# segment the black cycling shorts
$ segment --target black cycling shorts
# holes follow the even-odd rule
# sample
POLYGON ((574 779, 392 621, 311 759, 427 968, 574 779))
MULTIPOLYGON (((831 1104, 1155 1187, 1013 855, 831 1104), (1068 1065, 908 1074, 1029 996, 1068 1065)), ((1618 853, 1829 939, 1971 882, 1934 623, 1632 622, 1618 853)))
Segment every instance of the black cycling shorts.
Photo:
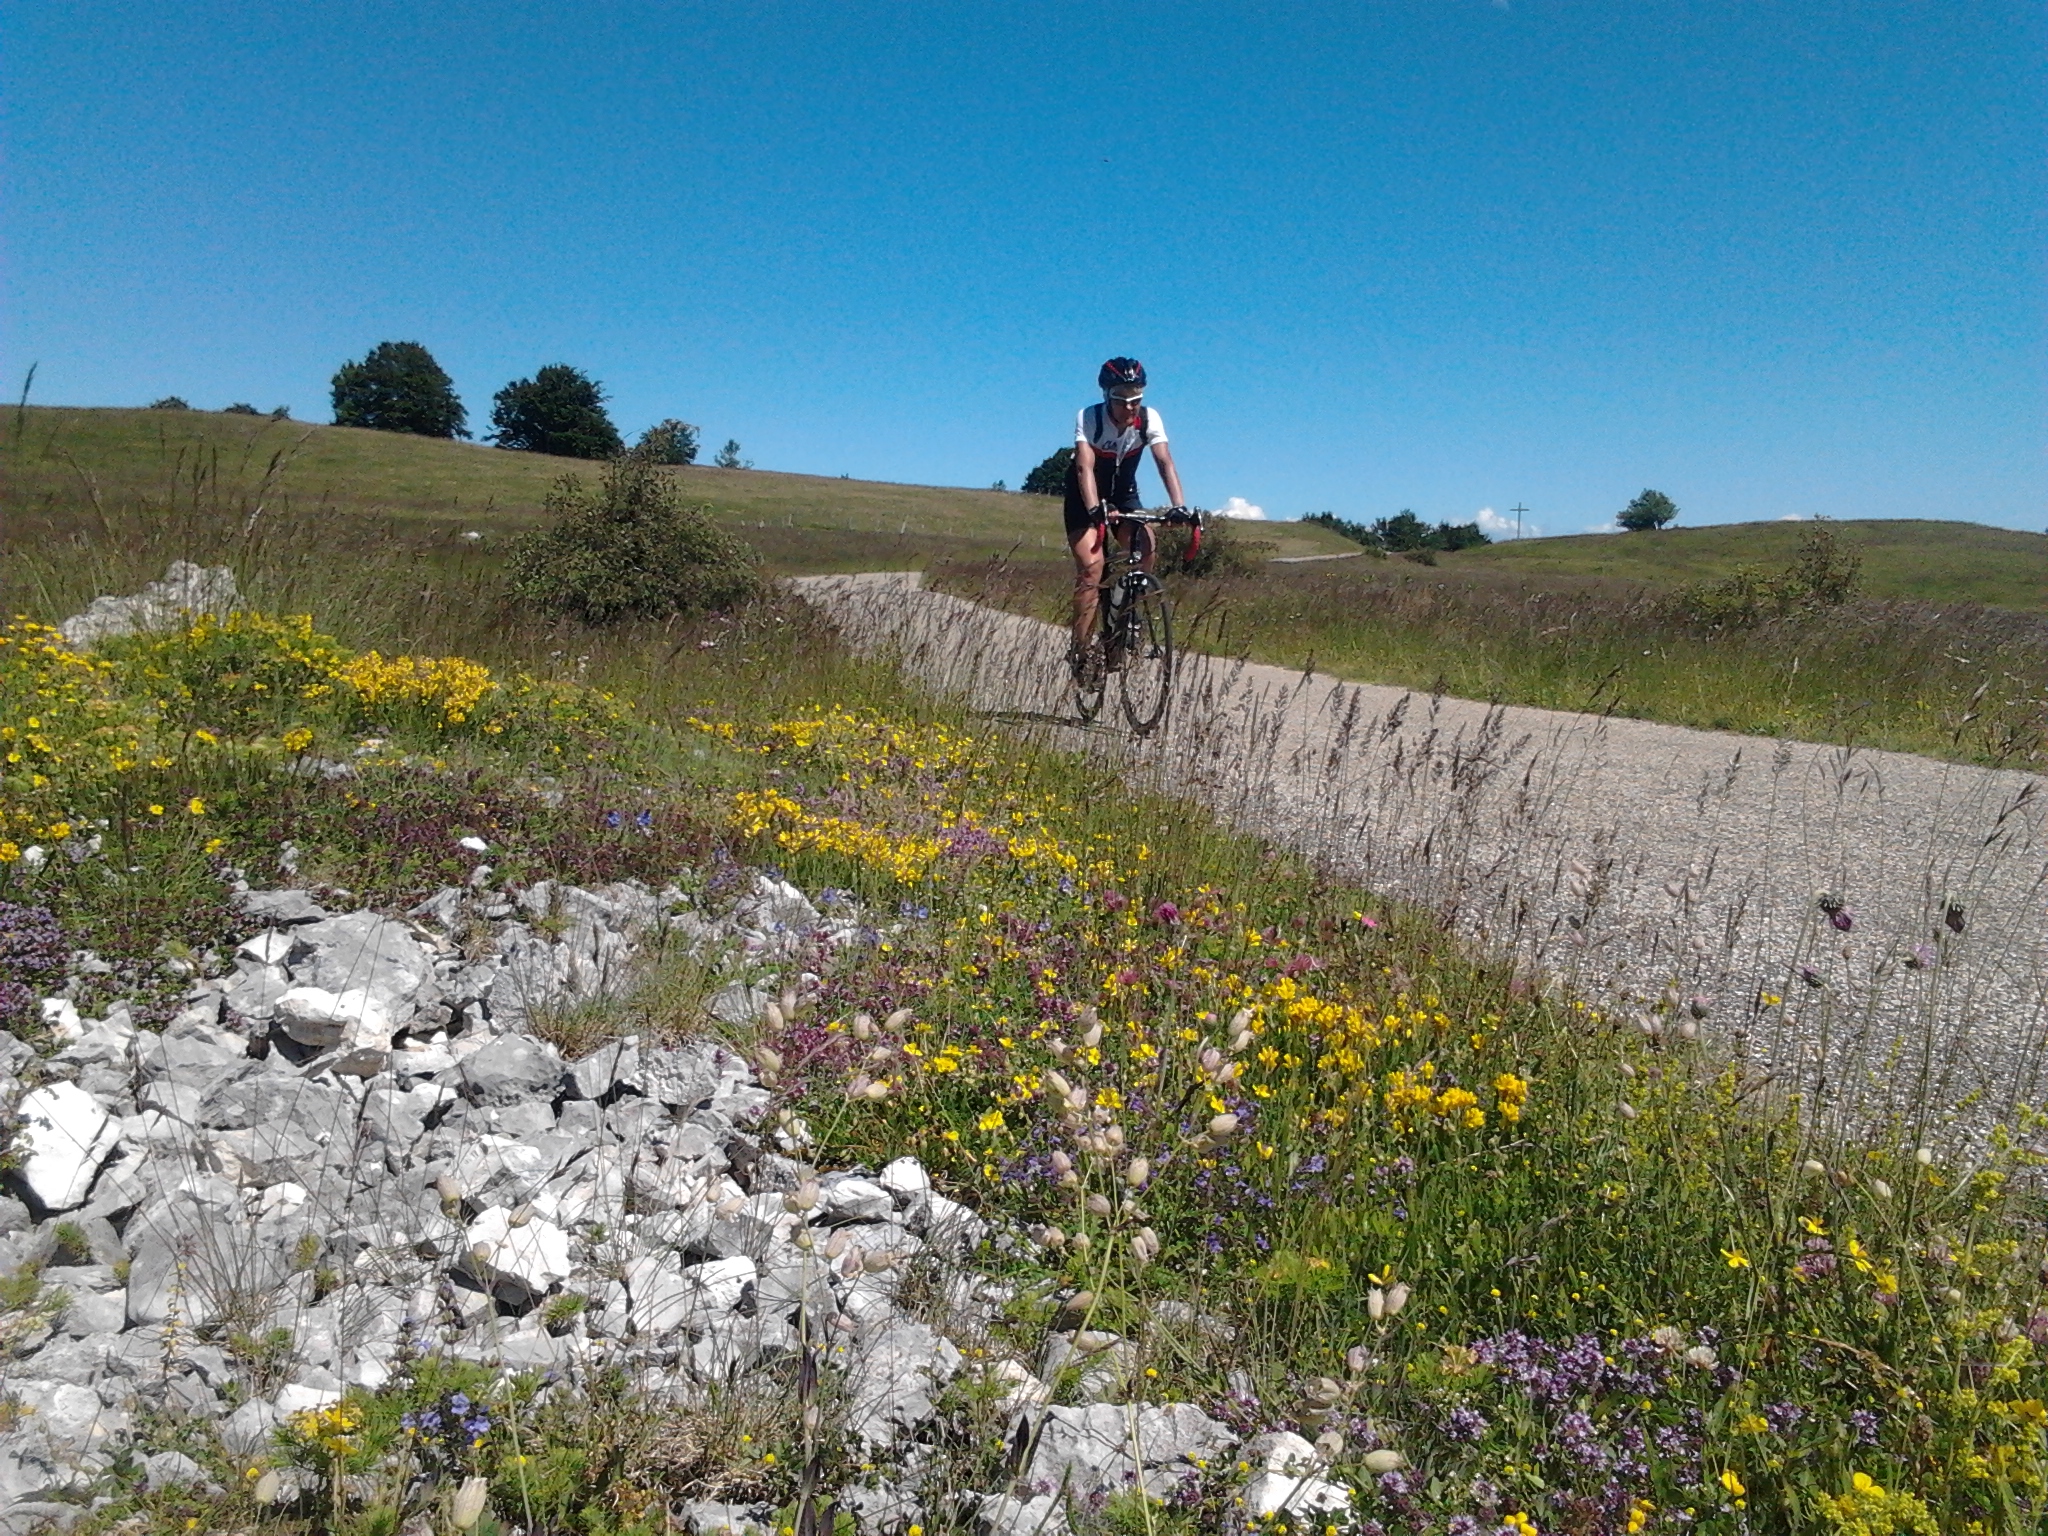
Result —
POLYGON ((1097 454, 1094 478, 1099 495, 1084 499, 1079 482, 1078 466, 1070 465, 1065 483, 1064 522, 1069 545, 1094 524, 1090 510, 1098 503, 1106 503, 1115 510, 1135 512, 1143 508, 1137 489, 1137 471, 1141 453, 1134 453, 1121 461, 1110 461, 1105 455, 1097 454))

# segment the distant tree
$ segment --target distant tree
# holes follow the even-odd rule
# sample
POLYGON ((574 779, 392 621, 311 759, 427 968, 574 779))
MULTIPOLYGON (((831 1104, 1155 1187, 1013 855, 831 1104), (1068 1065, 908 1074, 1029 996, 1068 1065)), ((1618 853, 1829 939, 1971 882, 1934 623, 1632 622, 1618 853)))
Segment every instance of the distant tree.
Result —
POLYGON ((223 414, 231 414, 253 416, 261 414, 254 406, 245 402, 236 402, 224 408, 223 414))
POLYGON ((991 484, 990 490, 1000 492, 1007 492, 1008 488, 1005 480, 999 478, 991 484))
POLYGON ((716 467, 727 469, 736 469, 750 467, 741 460, 739 442, 735 439, 728 439, 713 461, 716 467))
POLYGON ((270 413, 270 419, 277 421, 289 420, 290 414, 290 406, 281 404, 273 408, 270 413))
POLYGON ((1073 449, 1065 446, 1042 461, 1027 474, 1020 488, 1024 494, 1063 495, 1073 458, 1073 449))
POLYGON ((164 397, 152 402, 148 408, 155 410, 190 410, 190 405, 182 398, 174 395, 164 397))
POLYGON ((385 342, 377 345, 359 362, 345 362, 332 379, 332 399, 335 424, 438 438, 467 438, 466 410, 454 392, 452 380, 422 344, 415 342, 385 342))
POLYGON ((652 463, 670 465, 687 465, 696 462, 699 446, 699 432, 697 426, 671 417, 649 427, 635 445, 634 454, 652 463))
POLYGON ((1430 547, 1431 530, 1412 510, 1404 509, 1392 516, 1377 519, 1372 526, 1372 531, 1383 548, 1393 553, 1401 553, 1430 547))
POLYGON ((1653 531, 1661 529, 1678 515, 1679 508, 1669 497, 1658 491, 1646 488, 1629 503, 1618 515, 1619 526, 1628 531, 1653 531))
POLYGON ((1430 536, 1431 547, 1446 552, 1492 544, 1492 539, 1474 522, 1456 525, 1447 521, 1440 522, 1430 536))
POLYGON ((500 447, 584 459, 601 459, 620 455, 625 450, 621 437, 604 408, 605 397, 600 384, 570 365, 558 364, 541 368, 532 379, 514 380, 494 396, 492 440, 500 447))

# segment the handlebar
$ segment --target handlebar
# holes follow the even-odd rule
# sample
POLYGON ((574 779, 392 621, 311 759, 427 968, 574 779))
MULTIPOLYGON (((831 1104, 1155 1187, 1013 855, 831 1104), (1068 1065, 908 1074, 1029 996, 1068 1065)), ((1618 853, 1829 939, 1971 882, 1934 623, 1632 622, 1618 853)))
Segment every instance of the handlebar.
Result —
POLYGON ((1119 511, 1100 504, 1093 509, 1099 540, 1110 521, 1121 521, 1149 525, 1192 525, 1193 533, 1183 557, 1184 562, 1192 562, 1200 552, 1204 527, 1202 513, 1185 507, 1173 507, 1162 513, 1152 513, 1119 511))

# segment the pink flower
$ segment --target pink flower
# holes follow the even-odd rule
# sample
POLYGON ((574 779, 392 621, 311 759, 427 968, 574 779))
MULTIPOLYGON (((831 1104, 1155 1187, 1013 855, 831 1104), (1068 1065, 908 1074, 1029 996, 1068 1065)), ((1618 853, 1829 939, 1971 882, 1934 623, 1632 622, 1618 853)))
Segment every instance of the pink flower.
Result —
POLYGON ((1102 898, 1102 903, 1105 909, 1110 912, 1120 912, 1128 905, 1128 898, 1117 891, 1112 890, 1105 893, 1102 898))
POLYGON ((1176 904, 1170 901, 1161 901, 1154 910, 1153 916, 1156 921, 1164 925, 1175 925, 1180 919, 1180 912, 1176 904))

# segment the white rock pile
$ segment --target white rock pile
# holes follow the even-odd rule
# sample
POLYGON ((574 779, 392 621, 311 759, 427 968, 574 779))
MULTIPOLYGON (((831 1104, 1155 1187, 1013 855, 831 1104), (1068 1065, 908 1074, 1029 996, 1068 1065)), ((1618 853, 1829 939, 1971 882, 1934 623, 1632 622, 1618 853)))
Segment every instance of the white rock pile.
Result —
MULTIPOLYGON (((656 937, 735 967, 708 1007, 714 1021, 744 1026, 769 1005, 768 984, 802 991, 817 979, 800 968, 864 932, 862 914, 842 904, 827 915, 795 887, 762 874, 719 916, 639 883, 498 890, 483 865, 470 886, 446 888, 402 920, 370 911, 326 912, 300 889, 242 892, 249 929, 229 975, 199 982, 162 1032, 139 1028, 123 1005, 90 1020, 47 1007, 69 1042, 51 1059, 0 1033, 0 1104, 12 1104, 20 1130, 0 1214, 0 1275, 40 1265, 44 1299, 1 1320, 0 1533, 69 1526, 90 1504, 117 1458, 134 1454, 152 1485, 204 1481, 197 1461, 134 1442, 137 1424, 166 1413, 203 1423, 234 1459, 262 1457, 285 1416, 388 1381, 409 1354, 433 1350, 515 1372, 552 1372, 559 1392, 596 1366, 629 1368, 650 1397, 683 1399, 826 1340, 842 1431, 880 1472, 838 1496, 867 1532, 902 1531, 938 1493, 935 1402, 965 1367, 960 1341, 984 1328, 1013 1296, 974 1267, 978 1249, 1015 1240, 937 1191, 916 1161, 824 1172, 801 1162, 802 1129, 766 1117, 770 1096, 747 1061, 711 1035, 661 1047, 628 1036, 568 1061, 534 1031, 547 1012, 618 989, 656 937), (273 1329, 292 1341, 261 1377, 225 1345, 273 1329), (906 1271, 943 1307, 903 1305, 906 1271)), ((991 1533, 1061 1532, 1065 1499, 1137 1486, 1163 1494, 1233 1447, 1232 1432, 1191 1405, 1125 1404, 1115 1370, 1086 1376, 1084 1406, 1045 1406, 1052 1393, 1023 1362, 986 1364, 1013 1414, 1017 1481, 973 1496, 966 1511, 991 1533)), ((768 1510, 702 1505, 689 1513, 701 1531, 768 1525, 768 1510)), ((1330 1495, 1278 1458, 1271 1474, 1322 1511, 1330 1495)), ((1075 1346, 1056 1339, 1040 1369, 1056 1371, 1075 1346)))

